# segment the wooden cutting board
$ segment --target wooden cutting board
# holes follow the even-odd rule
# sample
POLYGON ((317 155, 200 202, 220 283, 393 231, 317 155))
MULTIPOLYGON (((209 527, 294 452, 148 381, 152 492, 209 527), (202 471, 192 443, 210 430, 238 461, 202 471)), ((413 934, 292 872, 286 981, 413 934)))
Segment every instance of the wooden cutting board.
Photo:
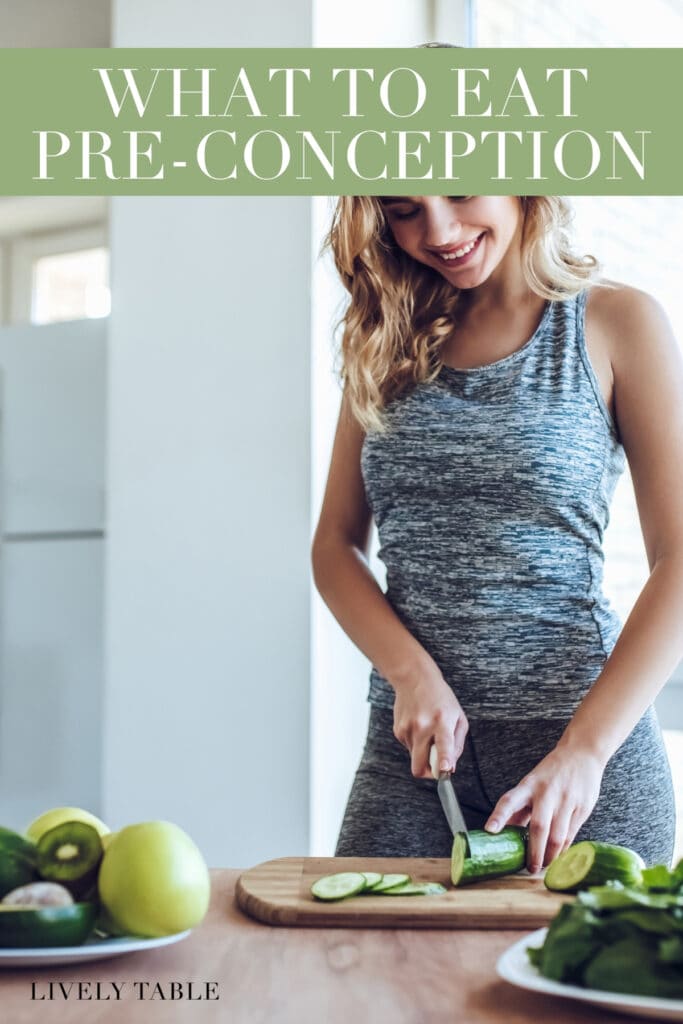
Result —
POLYGON ((492 929, 533 929, 547 925, 563 903, 573 898, 551 893, 544 887, 542 879, 524 872, 458 888, 451 887, 449 859, 397 858, 311 858, 289 857, 266 862, 246 871, 239 877, 236 888, 236 903, 247 915, 266 924, 291 926, 375 928, 492 929), (445 885, 449 891, 440 896, 358 896, 335 902, 320 902, 311 895, 310 885, 321 876, 343 871, 371 871, 409 874, 416 881, 437 881, 445 885))

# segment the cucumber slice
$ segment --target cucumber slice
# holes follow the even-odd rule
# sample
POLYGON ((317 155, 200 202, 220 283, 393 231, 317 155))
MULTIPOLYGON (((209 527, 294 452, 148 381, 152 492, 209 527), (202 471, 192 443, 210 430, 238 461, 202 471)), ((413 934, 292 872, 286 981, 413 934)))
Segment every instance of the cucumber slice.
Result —
POLYGON ((373 890, 375 886, 381 882, 384 876, 380 873, 376 872, 361 872, 366 880, 366 887, 365 891, 369 892, 373 890))
POLYGON ((409 875, 395 873, 393 874, 384 874, 381 881, 372 888, 371 894, 384 893, 393 888, 404 885, 412 880, 409 875))
POLYGON ((525 829, 515 826, 508 826, 498 833, 490 833, 483 830, 470 830, 468 836, 464 833, 458 833, 454 836, 451 860, 451 879, 454 885, 462 885, 520 871, 525 866, 527 834, 525 829))
POLYGON ((552 891, 570 892, 603 885, 609 881, 617 881, 626 886, 637 885, 642 882, 642 871, 645 865, 641 857, 633 851, 625 847, 595 841, 582 841, 570 847, 551 862, 545 874, 545 886, 552 891))
POLYGON ((312 884, 311 889, 313 896, 320 900, 331 901, 342 899, 362 892, 366 886, 365 876, 359 872, 343 872, 322 877, 312 884))
POLYGON ((445 887, 439 883, 414 883, 410 881, 399 886, 395 886, 380 893, 386 896, 441 895, 447 891, 445 887))

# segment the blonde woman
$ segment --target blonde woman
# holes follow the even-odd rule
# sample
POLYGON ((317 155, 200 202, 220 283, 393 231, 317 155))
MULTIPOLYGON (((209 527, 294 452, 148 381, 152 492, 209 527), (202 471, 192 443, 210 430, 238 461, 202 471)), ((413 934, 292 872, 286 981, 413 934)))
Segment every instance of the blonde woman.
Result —
POLYGON ((675 809, 670 774, 652 702, 683 654, 683 366, 669 323, 656 301, 638 289, 599 280, 596 260, 575 256, 567 238, 568 208, 558 197, 343 197, 328 239, 349 298, 341 348, 344 392, 325 496, 313 546, 315 584, 343 628, 371 661, 369 733, 351 791, 337 846, 338 855, 449 856, 451 843, 427 760, 434 742, 440 768, 451 772, 469 828, 529 825, 528 868, 537 871, 578 838, 599 839, 634 847, 649 862, 671 862, 675 809), (602 540, 611 498, 627 457, 632 474, 650 568, 649 578, 623 627, 602 591, 602 540), (371 518, 376 521, 388 585, 384 593, 367 566, 371 518))

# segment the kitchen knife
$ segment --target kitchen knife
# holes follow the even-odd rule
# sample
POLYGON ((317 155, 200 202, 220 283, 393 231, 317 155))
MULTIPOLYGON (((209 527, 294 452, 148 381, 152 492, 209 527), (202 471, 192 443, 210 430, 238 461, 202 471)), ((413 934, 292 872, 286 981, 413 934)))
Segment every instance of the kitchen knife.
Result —
POLYGON ((433 776, 437 781, 437 792, 446 818, 453 835, 464 833, 469 843, 469 834, 452 781, 451 773, 447 771, 438 772, 436 747, 433 743, 430 749, 429 761, 433 776))

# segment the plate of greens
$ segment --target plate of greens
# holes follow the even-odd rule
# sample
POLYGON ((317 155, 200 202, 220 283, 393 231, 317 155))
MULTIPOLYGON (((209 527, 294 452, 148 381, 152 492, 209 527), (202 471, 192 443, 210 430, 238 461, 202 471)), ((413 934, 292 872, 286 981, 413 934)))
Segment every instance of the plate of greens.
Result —
POLYGON ((538 969, 531 964, 527 952, 529 948, 540 946, 547 934, 548 928, 543 928, 524 937, 503 953, 497 964, 497 971, 500 977, 516 986, 543 994, 572 999, 630 1015, 640 1017, 683 1022, 683 1000, 622 994, 553 981, 543 976, 538 969))
POLYGON ((643 870, 640 884, 627 885, 614 881, 579 892, 574 902, 565 904, 547 928, 532 933, 509 948, 498 961, 497 970, 503 979, 517 986, 547 994, 583 1001, 631 1015, 683 1022, 683 865, 682 861, 673 871, 662 865, 643 870))

